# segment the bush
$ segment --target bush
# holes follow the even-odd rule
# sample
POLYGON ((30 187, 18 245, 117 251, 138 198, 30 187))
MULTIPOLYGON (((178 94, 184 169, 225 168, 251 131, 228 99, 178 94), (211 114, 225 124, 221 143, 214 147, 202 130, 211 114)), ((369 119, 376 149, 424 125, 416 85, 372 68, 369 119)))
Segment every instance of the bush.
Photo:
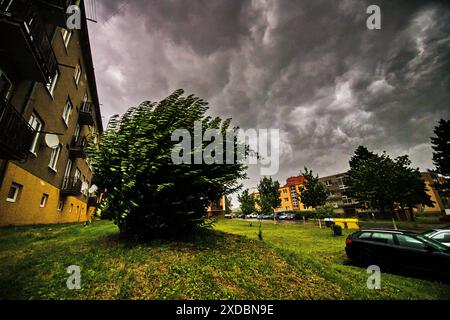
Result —
POLYGON ((334 236, 342 236, 343 232, 342 234, 342 227, 339 225, 333 224, 331 227, 331 228, 333 232, 334 236))
MULTIPOLYGON (((223 136, 224 145, 228 144, 226 130, 233 130, 229 119, 225 120, 204 116, 208 108, 206 102, 194 96, 183 97, 183 91, 180 89, 159 103, 145 102, 137 107, 130 108, 122 117, 116 116, 112 117, 98 145, 90 144, 88 150, 88 156, 96 175, 96 184, 106 190, 105 199, 100 207, 102 218, 113 219, 122 234, 133 239, 162 238, 174 238, 187 235, 198 229, 209 225, 206 213, 208 206, 223 196, 235 191, 239 188, 238 180, 245 178, 245 166, 237 161, 232 165, 210 164, 187 164, 194 159, 194 150, 180 150, 186 162, 182 164, 175 164, 172 160, 173 155, 182 156, 176 153, 180 141, 172 141, 172 135, 176 129, 183 129, 188 135, 182 139, 184 145, 190 137, 194 137, 194 123, 201 123, 203 132, 207 129, 215 129, 216 133, 223 136)), ((235 147, 234 154, 235 160, 243 155, 237 153, 242 150, 247 153, 248 149, 238 148, 236 139, 230 143, 235 147)), ((209 145, 203 144, 200 151, 204 152, 209 145)), ((223 157, 226 158, 226 150, 223 150, 223 157)))
POLYGON ((333 206, 329 205, 327 205, 317 208, 316 212, 315 213, 316 217, 320 219, 328 218, 332 218, 334 214, 334 210, 333 206))
POLYGON ((450 222, 450 215, 444 215, 446 216, 442 216, 439 220, 439 221, 444 222, 450 222))

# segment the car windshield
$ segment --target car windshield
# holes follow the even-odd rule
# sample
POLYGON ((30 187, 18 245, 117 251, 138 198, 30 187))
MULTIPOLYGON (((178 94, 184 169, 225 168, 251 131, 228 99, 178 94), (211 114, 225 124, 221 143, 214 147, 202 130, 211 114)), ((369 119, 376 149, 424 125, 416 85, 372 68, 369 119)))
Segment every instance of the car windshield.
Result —
POLYGON ((450 250, 448 247, 435 240, 428 238, 422 235, 418 235, 417 238, 425 242, 431 246, 439 251, 445 252, 449 252, 450 250))

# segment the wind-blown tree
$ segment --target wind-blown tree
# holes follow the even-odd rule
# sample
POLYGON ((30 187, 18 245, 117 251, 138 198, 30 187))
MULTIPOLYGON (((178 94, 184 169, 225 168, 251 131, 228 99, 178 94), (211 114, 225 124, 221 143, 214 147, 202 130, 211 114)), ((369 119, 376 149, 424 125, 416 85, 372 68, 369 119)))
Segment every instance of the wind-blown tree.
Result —
POLYGON ((442 176, 446 177, 442 184, 435 185, 436 188, 442 196, 446 197, 450 197, 450 179, 447 177, 450 177, 450 120, 440 119, 438 126, 436 126, 434 130, 435 136, 431 138, 432 145, 433 151, 433 163, 436 168, 435 172, 442 175, 442 176))
POLYGON ((203 141, 197 148, 193 147, 180 151, 189 163, 175 164, 172 160, 172 153, 178 142, 172 140, 172 134, 177 129, 186 129, 192 138, 194 134, 194 122, 201 121, 203 133, 208 128, 215 129, 223 137, 224 143, 219 151, 226 157, 230 151, 236 160, 243 149, 238 145, 237 138, 226 135, 228 129, 236 133, 237 128, 230 128, 231 119, 224 120, 205 116, 207 109, 207 102, 193 95, 183 96, 183 90, 178 90, 158 103, 144 102, 136 107, 130 108, 122 117, 116 116, 112 117, 104 134, 98 145, 89 145, 88 155, 93 168, 96 173, 96 184, 106 190, 106 197, 100 208, 102 216, 113 220, 123 235, 138 239, 175 237, 193 232, 207 225, 207 206, 222 197, 240 189, 239 179, 245 178, 246 167, 241 161, 234 161, 234 164, 193 164, 196 153, 206 151, 207 144, 203 141), (231 142, 232 148, 225 149, 227 142, 231 142))
POLYGON ((259 207, 259 211, 264 214, 272 214, 276 208, 280 206, 281 204, 280 192, 279 191, 280 185, 278 181, 274 180, 270 177, 262 177, 257 187, 259 194, 259 196, 256 201, 259 207))
POLYGON ((314 175, 312 171, 305 167, 303 172, 300 173, 306 180, 304 184, 300 188, 300 194, 301 202, 307 207, 317 208, 321 206, 325 205, 328 195, 328 190, 324 184, 319 181, 318 175, 314 175))
POLYGON ((238 195, 238 200, 240 204, 240 208, 242 213, 246 216, 252 214, 255 210, 255 199, 253 195, 249 193, 249 189, 245 189, 242 193, 238 195))

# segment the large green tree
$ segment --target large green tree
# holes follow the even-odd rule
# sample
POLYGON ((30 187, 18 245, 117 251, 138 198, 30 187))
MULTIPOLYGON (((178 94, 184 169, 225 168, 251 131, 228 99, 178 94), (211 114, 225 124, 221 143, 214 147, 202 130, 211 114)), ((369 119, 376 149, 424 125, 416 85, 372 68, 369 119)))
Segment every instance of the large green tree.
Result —
POLYGON ((442 176, 447 177, 443 183, 435 186, 443 197, 450 197, 450 180, 448 177, 450 177, 450 120, 441 119, 437 125, 434 130, 435 136, 431 138, 432 146, 434 151, 433 156, 433 162, 436 168, 435 172, 442 175, 442 176))
POLYGON ((262 177, 257 187, 259 194, 259 196, 256 201, 259 207, 260 212, 264 214, 272 214, 276 208, 281 205, 280 190, 279 192, 280 185, 278 181, 274 180, 270 177, 262 177))
POLYGON ((249 189, 245 189, 242 193, 238 195, 238 200, 240 204, 240 208, 242 212, 242 214, 247 215, 248 215, 252 214, 255 210, 255 199, 253 195, 249 193, 249 189))
POLYGON ((300 188, 300 194, 301 202, 307 207, 317 208, 321 206, 325 205, 328 195, 328 191, 326 187, 323 183, 319 181, 318 174, 314 175, 312 171, 305 167, 303 172, 300 173, 306 180, 304 184, 300 188))
MULTIPOLYGON (((100 208, 102 216, 114 220, 122 234, 135 238, 159 238, 175 237, 193 232, 207 225, 207 207, 224 195, 234 192, 240 188, 239 179, 245 178, 245 165, 236 160, 243 148, 237 145, 237 139, 226 134, 227 130, 237 131, 230 126, 230 119, 211 118, 205 115, 208 108, 207 102, 193 95, 184 96, 182 90, 178 90, 160 102, 145 102, 136 107, 130 108, 122 117, 116 116, 112 117, 104 134, 98 145, 90 145, 88 152, 90 161, 96 174, 96 183, 106 191, 106 198, 100 208), (194 138, 194 122, 202 122, 202 133, 209 128, 218 131, 225 142, 230 142, 233 148, 221 149, 225 158, 229 152, 235 159, 234 164, 197 164, 193 161, 176 165, 172 159, 175 148, 179 141, 173 141, 172 135, 176 129, 184 129, 194 138)), ((193 160, 199 152, 204 152, 209 144, 202 141, 199 145, 181 151, 187 160, 193 160)))
POLYGON ((416 168, 411 168, 411 163, 408 156, 401 156, 394 159, 390 158, 386 153, 380 155, 373 153, 366 153, 367 157, 362 157, 350 164, 352 169, 348 172, 346 183, 351 190, 349 193, 358 201, 362 203, 368 203, 371 207, 379 210, 383 214, 387 211, 393 212, 394 208, 398 207, 403 211, 408 207, 410 211, 410 217, 413 218, 412 211, 413 207, 420 204, 422 205, 433 206, 430 196, 426 193, 426 188, 421 176, 420 171, 416 168))

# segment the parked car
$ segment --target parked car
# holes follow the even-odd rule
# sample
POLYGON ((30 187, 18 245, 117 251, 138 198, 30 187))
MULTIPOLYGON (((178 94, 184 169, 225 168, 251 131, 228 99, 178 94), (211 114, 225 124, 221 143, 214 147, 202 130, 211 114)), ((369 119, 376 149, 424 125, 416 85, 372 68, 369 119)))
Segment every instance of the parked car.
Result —
POLYGON ((450 229, 448 228, 446 229, 434 229, 423 232, 421 235, 439 242, 448 247, 450 247, 450 229))
POLYGON ((278 216, 277 215, 277 219, 282 220, 287 220, 288 217, 287 214, 282 214, 278 216))
POLYGON ((274 215, 272 214, 268 215, 263 215, 262 218, 263 219, 267 220, 275 218, 274 217, 274 215))
POLYGON ((392 268, 422 273, 429 275, 437 275, 443 277, 447 280, 450 280, 450 249, 442 244, 425 236, 407 231, 378 229, 364 229, 351 234, 347 237, 345 250, 347 255, 350 260, 367 265, 377 265, 381 268, 392 268))
POLYGON ((224 217, 226 219, 233 219, 233 214, 225 214, 224 217))

